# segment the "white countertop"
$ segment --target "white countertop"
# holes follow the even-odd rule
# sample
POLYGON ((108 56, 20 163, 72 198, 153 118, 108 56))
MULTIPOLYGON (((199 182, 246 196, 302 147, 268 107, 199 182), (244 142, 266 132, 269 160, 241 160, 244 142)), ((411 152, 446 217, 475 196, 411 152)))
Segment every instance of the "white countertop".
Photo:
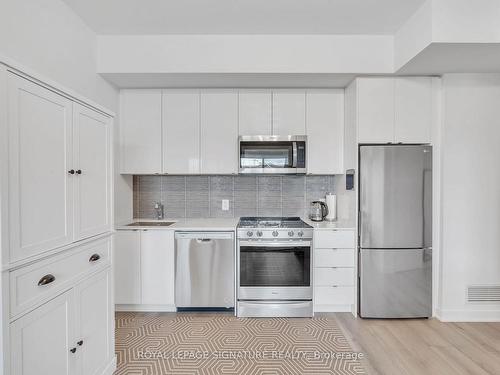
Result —
POLYGON ((311 226, 316 230, 355 230, 356 226, 355 222, 346 220, 327 221, 317 222, 311 220, 307 218, 302 218, 302 220, 311 226))
POLYGON ((178 230, 201 231, 234 231, 240 218, 204 218, 182 219, 167 219, 169 218, 161 220, 149 219, 135 219, 124 223, 120 223, 115 226, 115 230, 129 230, 140 229, 163 230, 178 230), (167 226, 150 226, 146 225, 142 226, 128 226, 126 225, 132 222, 174 222, 174 224, 167 226))
MULTIPOLYGON (((204 218, 182 219, 165 219, 161 220, 149 219, 135 219, 124 223, 120 223, 115 226, 115 229, 120 230, 148 229, 157 230, 178 230, 201 231, 235 231, 240 218, 236 218, 204 218), (132 222, 140 222, 138 221, 151 222, 174 222, 174 224, 167 226, 128 226, 126 225, 132 222)), ((327 221, 317 222, 311 221, 310 219, 302 218, 306 223, 310 225, 316 230, 355 230, 355 223, 351 221, 340 220, 332 222, 327 221)))

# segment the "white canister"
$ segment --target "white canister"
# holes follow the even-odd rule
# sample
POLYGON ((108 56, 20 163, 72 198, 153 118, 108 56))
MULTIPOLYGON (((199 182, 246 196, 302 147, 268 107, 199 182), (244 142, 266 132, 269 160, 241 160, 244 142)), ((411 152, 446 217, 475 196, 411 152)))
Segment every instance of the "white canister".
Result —
POLYGON ((328 214, 325 218, 325 220, 331 221, 335 221, 337 218, 337 199, 336 195, 331 193, 327 193, 325 201, 328 208, 328 214))

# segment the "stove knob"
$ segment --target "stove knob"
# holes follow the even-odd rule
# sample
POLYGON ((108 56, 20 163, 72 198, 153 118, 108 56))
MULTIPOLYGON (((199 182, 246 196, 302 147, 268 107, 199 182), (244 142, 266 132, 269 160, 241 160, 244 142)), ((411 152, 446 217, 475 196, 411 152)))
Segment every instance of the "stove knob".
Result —
POLYGON ((294 232, 293 231, 289 231, 288 234, 288 236, 293 237, 294 236, 294 232))
POLYGON ((272 234, 275 238, 276 237, 279 235, 278 230, 277 232, 276 230, 272 232, 272 234))
POLYGON ((256 233, 258 237, 262 237, 263 233, 262 231, 257 231, 257 233, 256 233))
POLYGON ((296 234, 300 237, 304 236, 303 235, 303 232, 301 231, 300 231, 296 234))
POLYGON ((253 232, 251 231, 247 231, 247 235, 248 237, 252 237, 253 236, 253 232))

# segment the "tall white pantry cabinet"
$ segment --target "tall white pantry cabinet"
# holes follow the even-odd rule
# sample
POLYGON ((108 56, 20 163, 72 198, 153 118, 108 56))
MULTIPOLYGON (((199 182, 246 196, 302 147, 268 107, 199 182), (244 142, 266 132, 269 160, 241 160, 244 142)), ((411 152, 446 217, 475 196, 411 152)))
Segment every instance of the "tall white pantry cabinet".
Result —
POLYGON ((48 85, 11 67, 0 65, 0 184, 2 279, 2 339, 3 373, 12 375, 51 374, 81 374, 90 375, 111 374, 115 368, 114 345, 114 311, 111 262, 112 202, 112 114, 70 94, 63 89, 48 85))

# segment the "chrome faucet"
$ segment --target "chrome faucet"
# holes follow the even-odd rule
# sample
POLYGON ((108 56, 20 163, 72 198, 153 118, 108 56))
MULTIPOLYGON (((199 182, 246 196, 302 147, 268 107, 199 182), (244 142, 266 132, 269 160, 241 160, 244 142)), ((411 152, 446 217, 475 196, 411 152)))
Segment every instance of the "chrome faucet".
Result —
POLYGON ((163 204, 160 203, 162 202, 155 202, 154 208, 156 212, 157 219, 160 220, 164 219, 164 208, 163 204))

